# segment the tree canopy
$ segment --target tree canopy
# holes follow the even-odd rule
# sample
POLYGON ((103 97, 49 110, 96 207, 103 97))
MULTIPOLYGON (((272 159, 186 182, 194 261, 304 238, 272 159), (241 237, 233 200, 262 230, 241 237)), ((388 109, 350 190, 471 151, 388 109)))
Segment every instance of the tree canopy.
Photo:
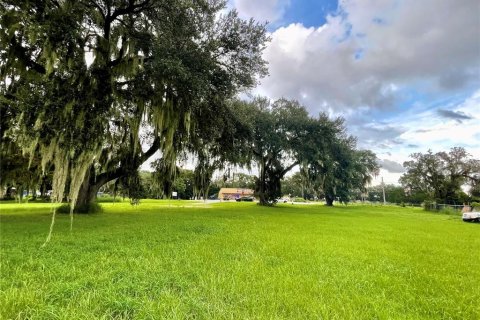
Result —
POLYGON ((255 85, 256 77, 266 75, 266 67, 261 55, 267 39, 264 25, 240 19, 235 11, 219 15, 225 2, 214 0, 192 1, 174 0, 116 0, 16 1, 3 1, 0 5, 0 63, 2 82, 1 114, 8 114, 11 121, 2 128, 10 140, 32 159, 38 156, 42 171, 53 170, 53 199, 60 202, 66 193, 74 207, 76 202, 89 201, 103 184, 114 179, 135 174, 141 164, 159 149, 168 175, 174 175, 177 154, 187 148, 193 153, 201 140, 208 140, 210 128, 222 129, 219 119, 225 116, 225 102, 240 90, 255 85))
POLYGON ((463 195, 462 186, 470 185, 472 191, 475 192, 480 184, 480 160, 471 158, 470 154, 463 147, 454 147, 448 152, 440 152, 434 153, 430 150, 426 153, 415 153, 411 155, 412 160, 404 162, 404 166, 407 171, 400 179, 401 184, 405 187, 410 194, 423 194, 426 199, 448 204, 459 204, 466 200, 463 195))
POLYGON ((355 189, 363 189, 378 169, 373 152, 357 150, 355 138, 347 136, 343 118, 330 119, 325 113, 314 117, 297 101, 282 99, 272 102, 265 98, 242 101, 235 97, 241 90, 253 87, 258 79, 267 74, 266 63, 261 56, 268 38, 264 24, 243 20, 233 11, 221 14, 226 2, 218 0, 64 0, 17 1, 5 0, 0 3, 0 49, 2 153, 11 158, 8 180, 2 177, 1 184, 13 179, 20 185, 37 184, 50 174, 54 201, 70 200, 72 212, 91 202, 102 186, 109 183, 134 199, 148 192, 169 195, 176 188, 197 197, 208 197, 214 171, 230 166, 257 167, 259 171, 255 181, 255 188, 261 204, 271 205, 281 196, 281 182, 289 171, 298 166, 305 186, 318 195, 324 195, 331 206, 335 198, 346 203, 355 189), (157 152, 160 158, 154 164, 153 182, 149 192, 141 183, 146 179, 138 172, 140 165, 157 152), (195 169, 188 176, 188 189, 174 176, 183 174, 177 163, 184 158, 194 159, 195 169), (22 175, 16 174, 26 166, 31 168, 22 175))
POLYGON ((233 111, 247 129, 244 133, 246 137, 245 144, 239 146, 253 161, 258 169, 258 174, 256 182, 256 192, 261 204, 273 204, 282 196, 281 181, 289 171, 298 165, 309 186, 325 195, 328 204, 331 205, 336 198, 345 203, 349 201, 353 191, 357 188, 364 188, 369 183, 371 178, 378 170, 375 154, 370 151, 356 150, 356 142, 354 138, 346 135, 343 118, 330 119, 327 115, 322 113, 317 117, 310 116, 305 107, 294 101, 280 99, 272 103, 266 98, 257 98, 250 102, 238 101, 232 104, 233 111))

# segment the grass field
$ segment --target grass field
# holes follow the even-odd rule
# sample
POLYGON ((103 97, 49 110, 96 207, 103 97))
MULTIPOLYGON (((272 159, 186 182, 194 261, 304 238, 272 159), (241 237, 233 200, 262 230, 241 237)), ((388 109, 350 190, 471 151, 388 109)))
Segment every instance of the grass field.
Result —
POLYGON ((237 203, 207 204, 191 202, 152 201, 145 201, 136 209, 126 203, 104 204, 105 213, 93 215, 76 215, 71 233, 69 217, 65 215, 58 216, 51 242, 44 248, 40 248, 48 232, 50 217, 48 204, 0 204, 1 226, 1 272, 0 319, 329 319, 480 319, 480 225, 465 223, 457 216, 428 213, 416 208, 353 206, 328 208, 323 206, 282 204, 275 208, 263 208, 251 203, 237 203))

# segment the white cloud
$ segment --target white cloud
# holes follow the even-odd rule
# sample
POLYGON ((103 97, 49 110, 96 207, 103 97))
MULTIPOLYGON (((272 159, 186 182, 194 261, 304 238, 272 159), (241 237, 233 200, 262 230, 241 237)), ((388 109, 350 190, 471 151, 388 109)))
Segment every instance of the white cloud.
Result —
POLYGON ((387 108, 402 100, 402 91, 422 84, 422 89, 431 92, 462 89, 468 86, 479 85, 480 73, 480 20, 478 0, 466 0, 459 2, 455 0, 407 0, 403 1, 387 0, 348 0, 340 2, 340 16, 328 17, 326 25, 316 28, 307 28, 298 23, 281 28, 272 33, 272 40, 265 53, 265 59, 269 61, 270 77, 264 80, 258 92, 276 98, 283 96, 300 100, 316 112, 324 103, 338 110, 363 106, 374 108, 387 108))
MULTIPOLYGON (((422 0, 344 0, 339 3, 339 15, 327 17, 327 23, 316 28, 306 28, 300 23, 292 24, 278 29, 271 34, 272 40, 265 52, 265 58, 269 63, 270 77, 263 80, 256 92, 274 99, 284 97, 298 99, 314 114, 321 110, 346 117, 351 133, 359 137, 359 147, 371 149, 384 161, 405 162, 413 152, 439 151, 447 150, 454 146, 464 146, 475 158, 480 158, 480 129, 478 116, 480 108, 480 90, 462 103, 452 104, 447 101, 460 101, 459 96, 467 95, 480 87, 480 6, 477 0, 422 0), (434 100, 441 103, 432 108, 434 100)), ((387 183, 396 183, 401 174, 380 170, 387 183)))
MULTIPOLYGON (((410 154, 416 152, 420 152, 424 153, 430 149, 434 152, 447 151, 455 146, 462 146, 470 153, 473 158, 480 160, 480 89, 463 102, 457 105, 447 107, 453 112, 472 115, 470 119, 466 119, 459 123, 456 119, 446 119, 437 116, 437 109, 432 109, 413 114, 399 116, 391 120, 391 123, 401 123, 402 131, 393 138, 402 142, 398 145, 382 150, 381 147, 375 146, 372 148, 381 159, 402 163, 409 159, 410 154)), ((386 183, 397 183, 401 174, 389 172, 385 170, 381 170, 381 175, 385 177, 386 183)), ((379 183, 378 178, 374 184, 379 183)))
POLYGON ((470 97, 460 104, 450 108, 452 112, 471 115, 471 119, 467 119, 461 122, 454 119, 450 119, 438 118, 432 110, 421 113, 406 120, 405 125, 408 125, 409 130, 402 134, 400 138, 416 144, 419 149, 426 150, 430 148, 434 151, 439 151, 448 149, 454 146, 464 146, 475 158, 480 159, 480 89, 470 97))
MULTIPOLYGON (((312 114, 324 109, 332 115, 341 115, 345 117, 351 133, 359 137, 359 146, 373 150, 384 161, 405 162, 413 152, 439 151, 447 150, 454 146, 463 146, 476 158, 480 160, 480 6, 477 0, 339 0, 338 16, 329 16, 323 26, 307 28, 300 23, 291 24, 278 29, 271 34, 272 39, 263 56, 269 63, 270 76, 254 92, 274 99, 282 97, 297 99, 307 106, 312 114), (464 102, 458 102, 464 96, 469 96, 464 102)), ((271 1, 236 0, 235 5, 243 17, 254 17, 261 20, 280 20, 287 1, 271 1)), ((397 183, 400 173, 393 173, 382 169, 381 174, 387 183, 397 183)))

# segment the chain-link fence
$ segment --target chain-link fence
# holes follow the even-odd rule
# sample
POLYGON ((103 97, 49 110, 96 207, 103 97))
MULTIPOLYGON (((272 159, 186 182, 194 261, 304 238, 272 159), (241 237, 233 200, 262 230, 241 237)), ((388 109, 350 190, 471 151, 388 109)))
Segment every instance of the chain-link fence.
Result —
POLYGON ((430 211, 438 211, 449 210, 461 212, 461 211, 464 206, 465 205, 457 205, 445 204, 429 203, 425 203, 424 206, 425 210, 430 211))

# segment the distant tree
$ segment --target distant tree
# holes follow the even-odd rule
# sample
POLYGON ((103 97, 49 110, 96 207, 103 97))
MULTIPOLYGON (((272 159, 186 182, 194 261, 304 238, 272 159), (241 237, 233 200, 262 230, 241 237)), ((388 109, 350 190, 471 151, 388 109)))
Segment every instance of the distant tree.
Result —
POLYGON ((318 198, 324 197, 323 196, 321 188, 317 188, 309 181, 307 176, 301 171, 299 171, 290 176, 285 178, 282 182, 282 191, 284 195, 289 195, 293 197, 301 197, 305 199, 310 199, 315 197, 318 198))
POLYGON ((328 119, 327 115, 321 114, 318 120, 317 127, 322 129, 314 131, 318 138, 316 140, 319 145, 313 147, 305 154, 307 155, 303 164, 309 179, 316 189, 321 189, 325 196, 326 205, 332 206, 335 199, 343 203, 348 203, 354 195, 357 190, 365 193, 366 187, 371 181, 372 177, 378 174, 379 168, 376 159, 376 155, 372 152, 368 150, 356 150, 356 138, 346 135, 346 130, 343 118, 337 118, 332 121, 328 119))
POLYGON ((173 188, 178 194, 178 198, 183 199, 191 199, 195 196, 194 187, 194 171, 186 169, 180 169, 179 174, 175 179, 173 188))
POLYGON ((282 191, 283 195, 289 195, 297 197, 301 196, 302 197, 303 197, 305 192, 304 193, 305 186, 303 182, 303 178, 299 172, 295 172, 293 175, 286 177, 282 180, 282 191))
POLYGON ((141 183, 143 187, 144 192, 143 196, 145 197, 143 198, 150 198, 152 199, 159 198, 159 194, 158 190, 153 182, 153 180, 152 173, 148 171, 143 170, 139 172, 140 180, 141 183))
MULTIPOLYGON (((410 202, 405 192, 405 189, 401 186, 390 184, 384 186, 386 201, 390 203, 394 203, 398 204, 410 202)), ((376 201, 383 201, 383 190, 381 185, 377 185, 375 186, 369 187, 367 191, 368 195, 368 200, 373 202, 376 201)))
POLYGON ((245 133, 248 138, 242 147, 244 151, 254 162, 259 171, 255 185, 255 190, 261 205, 270 205, 275 203, 281 195, 281 181, 289 171, 300 163, 300 154, 302 143, 307 137, 306 127, 311 120, 306 109, 297 102, 281 99, 271 103, 266 98, 258 98, 251 102, 236 101, 232 106, 237 117, 247 129, 245 133))
POLYGON ((255 176, 239 172, 229 174, 228 169, 224 176, 219 183, 222 187, 233 188, 243 188, 254 189, 255 187, 255 176))
POLYGON ((458 204, 465 200, 462 189, 463 185, 471 185, 475 191, 475 186, 479 184, 480 180, 480 160, 471 158, 464 148, 458 147, 454 147, 448 152, 439 152, 434 154, 430 149, 426 154, 419 153, 415 153, 411 155, 412 160, 405 162, 404 165, 407 171, 400 179, 401 184, 407 189, 409 194, 413 195, 417 194, 424 195, 424 200, 427 199, 450 204, 458 204))
POLYGON ((354 137, 348 137, 345 133, 344 121, 341 117, 331 120, 324 112, 317 117, 311 117, 305 108, 297 102, 281 99, 272 103, 266 98, 257 98, 251 102, 237 101, 232 105, 235 115, 246 128, 245 134, 248 138, 244 144, 239 144, 239 148, 252 159, 259 171, 256 181, 256 192, 262 205, 274 204, 278 198, 282 196, 281 183, 286 174, 298 165, 305 180, 302 187, 311 187, 316 195, 325 195, 330 206, 337 197, 343 202, 347 202, 355 188, 364 188, 378 169, 375 155, 369 151, 359 151, 355 149, 356 143, 354 137))

